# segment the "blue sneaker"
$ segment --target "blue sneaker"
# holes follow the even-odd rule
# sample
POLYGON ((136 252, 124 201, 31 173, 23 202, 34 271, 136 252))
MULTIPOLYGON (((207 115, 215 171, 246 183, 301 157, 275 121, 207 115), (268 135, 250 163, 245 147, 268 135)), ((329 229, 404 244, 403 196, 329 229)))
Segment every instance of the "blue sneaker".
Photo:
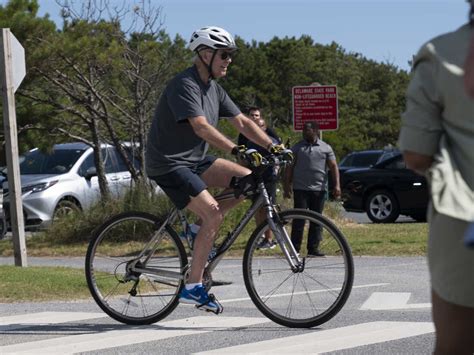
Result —
POLYGON ((180 293, 179 298, 180 303, 188 304, 192 304, 196 305, 196 308, 208 311, 217 314, 222 313, 223 309, 222 305, 217 301, 213 294, 208 294, 204 287, 199 285, 188 291, 184 286, 180 293))

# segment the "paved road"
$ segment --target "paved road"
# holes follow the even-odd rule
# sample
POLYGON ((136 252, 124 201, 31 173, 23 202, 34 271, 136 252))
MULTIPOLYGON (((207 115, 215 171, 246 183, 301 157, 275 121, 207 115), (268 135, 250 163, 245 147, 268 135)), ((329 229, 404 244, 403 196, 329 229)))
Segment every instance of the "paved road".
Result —
MULTIPOLYGON (((90 301, 0 304, 0 354, 13 353, 36 353, 40 352, 59 353, 123 354, 128 353, 186 354, 191 353, 244 353, 293 353, 370 354, 390 353, 421 354, 431 354, 434 337, 431 320, 428 275, 425 259, 421 257, 359 257, 354 260, 356 273, 353 291, 345 307, 337 316, 321 326, 313 329, 291 329, 280 326, 266 319, 255 307, 249 299, 242 280, 241 259, 226 259, 213 274, 215 279, 233 282, 229 285, 212 288, 214 292, 224 305, 224 313, 218 316, 205 314, 189 306, 180 306, 162 322, 146 327, 133 327, 120 324, 105 316, 95 304, 90 301)), ((29 265, 68 265, 82 268, 83 259, 29 258, 29 265)), ((0 263, 12 263, 12 258, 0 258, 0 263)))
MULTIPOLYGON (((343 216, 344 216, 353 220, 360 224, 363 224, 374 223, 368 218, 366 213, 362 213, 350 212, 343 211, 343 216)), ((396 221, 394 222, 397 223, 416 223, 416 221, 410 217, 406 216, 400 215, 396 221)))

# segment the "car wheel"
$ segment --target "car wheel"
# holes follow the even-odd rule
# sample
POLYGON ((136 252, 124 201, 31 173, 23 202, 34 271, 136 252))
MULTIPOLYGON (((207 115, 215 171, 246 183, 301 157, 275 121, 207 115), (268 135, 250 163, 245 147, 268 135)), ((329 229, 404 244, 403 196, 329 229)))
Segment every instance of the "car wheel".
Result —
POLYGON ((61 200, 56 207, 54 213, 53 220, 57 220, 80 210, 80 208, 75 202, 68 200, 61 200))
POLYGON ((391 192, 384 190, 376 190, 369 195, 366 201, 366 207, 365 209, 369 219, 375 223, 390 223, 395 221, 398 217, 400 213, 398 202, 395 197, 391 192))

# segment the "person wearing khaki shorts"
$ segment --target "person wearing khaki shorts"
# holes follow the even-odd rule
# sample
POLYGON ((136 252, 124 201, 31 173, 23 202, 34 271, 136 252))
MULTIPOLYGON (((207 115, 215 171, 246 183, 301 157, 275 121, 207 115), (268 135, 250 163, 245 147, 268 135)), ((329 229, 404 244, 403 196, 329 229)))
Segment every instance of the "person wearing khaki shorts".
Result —
POLYGON ((466 93, 464 83, 464 65, 466 61, 469 44, 474 33, 473 24, 464 25, 455 31, 441 35, 425 43, 413 60, 412 78, 406 94, 407 100, 406 109, 402 116, 402 126, 398 143, 408 167, 426 176, 430 185, 431 199, 428 216, 429 225, 428 260, 432 290, 432 313, 436 331, 435 354, 474 354, 474 248, 469 248, 464 242, 467 229, 474 222, 474 100, 466 93))

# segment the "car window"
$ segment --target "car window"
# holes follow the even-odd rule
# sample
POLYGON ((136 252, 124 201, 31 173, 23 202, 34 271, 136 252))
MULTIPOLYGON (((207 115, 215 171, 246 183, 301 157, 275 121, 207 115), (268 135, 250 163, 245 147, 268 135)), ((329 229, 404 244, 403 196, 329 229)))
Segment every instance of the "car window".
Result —
POLYGON ((80 176, 85 176, 88 169, 92 167, 95 167, 94 156, 93 152, 91 152, 83 162, 80 167, 78 172, 80 176))
POLYGON ((385 151, 380 157, 378 161, 378 163, 382 162, 383 161, 393 157, 401 153, 397 150, 388 150, 390 151, 385 151))
POLYGON ((62 149, 54 150, 50 153, 43 153, 38 149, 25 153, 24 159, 20 165, 20 172, 22 175, 33 174, 60 174, 67 173, 72 167, 83 153, 84 149, 62 149))
POLYGON ((365 152, 367 153, 354 154, 354 158, 351 166, 358 167, 367 167, 375 164, 379 158, 381 154, 377 152, 365 152))
POLYGON ((352 166, 352 163, 354 155, 352 153, 344 158, 343 159, 340 163, 339 166, 344 167, 348 166, 352 166))
MULTIPOLYGON (((130 160, 136 169, 140 168, 139 160, 137 156, 139 151, 135 150, 131 151, 130 147, 125 147, 125 151, 129 160, 130 160)), ((118 163, 118 168, 117 172, 128 172, 129 170, 125 162, 119 152, 114 147, 114 154, 115 158, 118 163)))
MULTIPOLYGON (((105 173, 107 174, 112 173, 117 171, 117 165, 115 162, 115 153, 113 148, 102 148, 101 151, 102 157, 104 161, 105 167, 105 173)), ((79 169, 79 175, 84 176, 89 168, 96 167, 95 162, 94 155, 92 151, 81 165, 79 169)))
POLYGON ((109 148, 105 148, 101 149, 101 151, 105 166, 105 170, 106 174, 111 173, 117 172, 118 170, 115 154, 115 148, 111 147, 107 147, 109 148))
POLYGON ((406 169, 406 165, 404 161, 402 156, 399 156, 399 157, 391 162, 385 166, 388 169, 406 169))

